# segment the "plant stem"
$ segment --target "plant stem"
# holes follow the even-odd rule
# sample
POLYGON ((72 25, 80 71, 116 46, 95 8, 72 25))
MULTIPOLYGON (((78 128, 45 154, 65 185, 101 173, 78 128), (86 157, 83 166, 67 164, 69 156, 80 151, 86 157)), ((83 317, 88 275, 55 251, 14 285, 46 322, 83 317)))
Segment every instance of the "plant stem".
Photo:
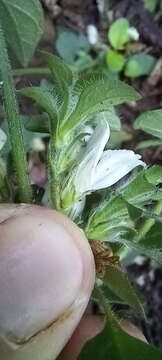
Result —
POLYGON ((13 70, 13 75, 16 76, 30 75, 35 74, 35 75, 40 74, 50 74, 50 69, 48 68, 26 68, 22 69, 17 69, 13 70))
POLYGON ((50 197, 52 208, 54 208, 56 210, 60 210, 60 191, 59 180, 57 176, 57 170, 56 166, 57 162, 55 154, 56 149, 53 147, 52 140, 49 146, 48 159, 49 183, 50 185, 50 197))
MULTIPOLYGON (((144 220, 146 221, 142 224, 140 229, 139 230, 139 234, 137 239, 138 243, 150 230, 155 223, 156 220, 154 218, 150 218, 146 220, 144 220)), ((158 214, 162 211, 162 200, 160 200, 160 202, 159 200, 155 206, 154 211, 157 215, 158 214)))
POLYGON ((32 194, 31 188, 28 176, 26 155, 24 147, 21 121, 19 115, 19 111, 17 102, 12 74, 12 71, 7 51, 6 44, 2 29, 0 23, 0 69, 1 77, 3 84, 2 88, 4 97, 3 99, 5 116, 7 120, 8 124, 9 136, 11 145, 14 167, 16 172, 18 187, 19 197, 19 201, 28 203, 31 202, 32 194))
POLYGON ((58 173, 57 164, 57 157, 56 138, 56 125, 55 120, 54 122, 52 118, 50 118, 50 141, 48 153, 48 171, 49 175, 50 193, 50 197, 52 208, 57 209, 55 210, 60 210, 61 206, 60 205, 60 185, 58 173))
MULTIPOLYGON (((32 68, 27 68, 13 69, 13 75, 16 76, 32 75, 33 74, 37 75, 42 74, 46 75, 51 74, 51 72, 49 68, 39 67, 34 68, 30 67, 32 68)), ((96 61, 92 61, 94 62, 90 65, 86 65, 79 71, 82 72, 94 66, 97 64, 97 59, 96 61)), ((74 67, 76 66, 70 65, 69 66, 73 72, 78 72, 78 70, 74 67)))

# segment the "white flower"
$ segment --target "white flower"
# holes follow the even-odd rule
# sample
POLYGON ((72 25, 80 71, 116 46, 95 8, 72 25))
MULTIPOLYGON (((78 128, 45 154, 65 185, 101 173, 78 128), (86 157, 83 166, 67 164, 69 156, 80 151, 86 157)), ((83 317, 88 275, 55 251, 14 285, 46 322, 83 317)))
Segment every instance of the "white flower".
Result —
POLYGON ((0 151, 2 149, 7 139, 7 137, 3 130, 0 128, 0 151))
POLYGON ((135 27, 130 27, 128 30, 128 32, 130 39, 135 40, 133 41, 138 41, 139 39, 139 33, 135 27))
POLYGON ((94 46, 98 42, 99 38, 98 30, 97 29, 95 25, 91 24, 90 23, 87 27, 87 35, 89 43, 94 46))
POLYGON ((82 156, 80 163, 74 172, 70 182, 74 186, 76 195, 78 199, 93 191, 109 187, 117 182, 126 175, 132 170, 139 165, 144 166, 146 165, 140 160, 141 156, 129 150, 108 150, 104 151, 105 146, 107 143, 110 136, 110 131, 108 123, 106 121, 102 121, 96 128, 94 132, 91 136, 88 142, 84 153, 82 156))

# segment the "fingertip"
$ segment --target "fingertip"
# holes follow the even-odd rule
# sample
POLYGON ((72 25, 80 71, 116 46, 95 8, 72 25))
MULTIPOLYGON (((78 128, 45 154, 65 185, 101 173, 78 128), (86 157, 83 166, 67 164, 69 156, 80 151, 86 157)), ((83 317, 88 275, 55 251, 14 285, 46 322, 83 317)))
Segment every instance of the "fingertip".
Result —
POLYGON ((104 317, 91 315, 87 315, 82 318, 77 328, 73 334, 70 340, 64 349, 59 358, 59 360, 76 360, 79 354, 87 341, 90 340, 97 335, 103 330, 104 326, 104 317))

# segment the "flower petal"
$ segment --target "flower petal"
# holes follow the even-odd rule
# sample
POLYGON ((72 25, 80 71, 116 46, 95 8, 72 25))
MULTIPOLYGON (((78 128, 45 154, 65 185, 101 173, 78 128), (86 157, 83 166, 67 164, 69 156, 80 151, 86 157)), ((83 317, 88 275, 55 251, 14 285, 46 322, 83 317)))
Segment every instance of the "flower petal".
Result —
POLYGON ((3 130, 0 128, 0 151, 2 149, 7 139, 7 137, 3 130))
POLYGON ((109 150, 104 152, 102 157, 96 168, 93 186, 93 191, 111 186, 117 182, 126 175, 132 170, 136 167, 140 165, 145 167, 145 163, 140 160, 141 156, 129 150, 109 150))
POLYGON ((110 131, 108 123, 104 120, 98 124, 93 134, 88 142, 85 152, 81 161, 78 167, 75 177, 75 185, 77 192, 81 193, 81 194, 85 192, 90 188, 90 190, 93 185, 94 177, 96 171, 96 167, 101 157, 106 144, 108 140, 110 135, 110 131))

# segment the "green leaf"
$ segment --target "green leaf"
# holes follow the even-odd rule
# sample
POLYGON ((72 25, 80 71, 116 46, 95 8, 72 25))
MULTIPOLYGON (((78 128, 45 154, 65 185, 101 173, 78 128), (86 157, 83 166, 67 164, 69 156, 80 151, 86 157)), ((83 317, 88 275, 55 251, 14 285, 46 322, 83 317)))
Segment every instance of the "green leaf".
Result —
POLYGON ((120 50, 124 49, 124 48, 126 44, 129 40, 129 32, 128 34, 129 26, 129 21, 125 18, 121 18, 117 20, 110 26, 108 34, 108 38, 110 43, 115 49, 120 50))
MULTIPOLYGON (((158 248, 160 245, 161 247, 161 241, 159 237, 156 245, 154 246, 152 239, 150 241, 147 246, 147 242, 144 241, 146 240, 142 240, 139 242, 138 243, 131 240, 121 239, 121 243, 127 246, 128 248, 138 250, 140 253, 145 255, 149 257, 155 261, 160 265, 162 265, 162 252, 161 248, 158 248), (157 245, 157 248, 156 247, 157 245)), ((149 237, 149 233, 150 233, 149 231, 148 235, 149 237)))
POLYGON ((139 53, 141 54, 137 54, 130 56, 126 64, 124 72, 125 74, 125 76, 134 78, 137 77, 150 74, 150 73, 155 65, 156 61, 156 58, 150 55, 143 53, 139 53))
POLYGON ((50 132, 50 124, 48 115, 45 112, 44 114, 34 115, 26 116, 22 116, 22 120, 24 124, 25 129, 32 132, 43 133, 49 134, 50 132))
POLYGON ((102 112, 96 115, 94 119, 96 123, 97 123, 104 120, 108 122, 109 125, 111 130, 114 131, 120 131, 121 127, 121 124, 120 119, 116 113, 114 107, 110 107, 108 111, 102 112))
MULTIPOLYGON (((26 151, 27 152, 31 150, 31 144, 33 139, 37 138, 41 138, 48 135, 46 134, 48 133, 44 133, 44 132, 40 134, 39 132, 32 131, 32 132, 27 130, 24 125, 23 127, 23 133, 24 143, 26 151)), ((5 158, 7 157, 11 150, 11 143, 10 145, 8 130, 7 124, 5 121, 2 123, 2 127, 5 132, 7 135, 7 140, 2 150, 1 149, 3 158, 5 158)), ((24 121, 24 116, 21 115, 21 118, 23 123, 28 120, 27 119, 25 116, 25 118, 27 120, 24 121)))
POLYGON ((147 111, 141 114, 136 120, 134 124, 134 128, 136 129, 140 129, 148 133, 161 139, 162 139, 162 109, 158 110, 147 111))
POLYGON ((23 66, 26 66, 31 58, 43 32, 44 26, 43 11, 39 0, 32 0, 28 1, 20 0, 0 0, 0 20, 2 24, 8 44, 15 54, 19 61, 23 66))
POLYGON ((156 192, 156 188, 148 181, 146 176, 145 171, 141 171, 132 182, 129 183, 128 186, 121 191, 122 195, 123 198, 129 203, 134 206, 141 208, 146 204, 147 204, 151 201, 153 196, 156 192))
POLYGON ((87 226, 85 230, 86 234, 89 239, 97 239, 109 241, 116 241, 123 234, 131 229, 133 224, 132 223, 127 206, 126 202, 122 199, 120 197, 116 197, 116 198, 106 201, 99 206, 92 214, 89 219, 87 226))
POLYGON ((132 134, 128 133, 124 131, 120 130, 121 131, 112 131, 110 137, 109 144, 109 148, 114 149, 120 148, 121 144, 124 142, 131 141, 132 137, 132 134))
MULTIPOLYGON (((82 134, 79 135, 81 136, 77 138, 73 141, 68 144, 67 138, 66 140, 67 142, 66 147, 64 143, 64 147, 62 151, 63 152, 60 152, 58 160, 58 172, 59 174, 65 171, 69 174, 70 171, 73 166, 74 169, 74 165, 77 166, 78 162, 80 159, 80 155, 83 150, 84 152, 84 143, 82 139, 82 134)), ((63 202, 62 205, 63 207, 63 202)))
MULTIPOLYGON (((107 286, 107 284, 102 283, 102 290, 104 294, 106 299, 108 300, 109 304, 122 304, 126 305, 128 304, 119 297, 119 292, 117 295, 110 289, 111 288, 107 286)), ((99 303, 100 301, 99 297, 98 296, 98 292, 97 294, 95 287, 92 293, 92 298, 94 301, 99 303)))
POLYGON ((126 61, 126 59, 124 55, 120 54, 117 52, 113 50, 108 50, 106 54, 106 62, 108 67, 110 71, 115 72, 120 72, 123 68, 126 61))
POLYGON ((49 67, 58 93, 62 102, 61 120, 66 115, 67 109, 71 104, 70 103, 70 89, 68 89, 72 86, 73 80, 73 74, 69 67, 58 57, 49 53, 45 52, 42 52, 42 55, 45 61, 49 67))
POLYGON ((28 88, 28 87, 21 90, 20 89, 21 94, 22 94, 33 99, 34 100, 46 111, 53 120, 57 120, 58 116, 59 108, 58 100, 51 92, 48 88, 38 87, 32 87, 28 88))
POLYGON ((75 101, 78 96, 78 101, 74 111, 71 114, 69 118, 64 121, 60 130, 63 134, 75 127, 86 121, 88 117, 92 116, 96 113, 106 111, 113 105, 121 104, 121 103, 134 100, 138 100, 140 97, 139 95, 133 88, 119 80, 112 80, 112 78, 108 76, 103 76, 102 74, 95 73, 88 75, 84 76, 79 79, 76 84, 73 91, 75 101))
MULTIPOLYGON (((142 240, 140 240, 140 246, 145 247, 143 248, 150 250, 148 249, 153 250, 153 249, 158 250, 158 249, 162 250, 162 223, 158 222, 156 222, 152 227, 150 231, 146 234, 144 239, 142 240)), ((162 254, 161 255, 162 257, 162 254)))
POLYGON ((86 53, 88 51, 90 47, 87 38, 82 34, 77 33, 66 27, 60 27, 57 29, 58 33, 56 41, 56 48, 58 53, 63 59, 65 61, 70 64, 73 64, 75 60, 76 56, 80 50, 85 50, 86 53))
POLYGON ((91 68, 94 64, 94 60, 91 55, 88 54, 84 51, 79 51, 77 59, 74 63, 72 67, 72 68, 74 71, 78 72, 88 69, 86 68, 91 68))
POLYGON ((150 140, 146 140, 139 142, 137 146, 136 145, 136 149, 145 149, 149 147, 155 147, 162 146, 162 140, 152 139, 150 140))
POLYGON ((162 251, 158 249, 150 249, 145 247, 144 246, 143 249, 141 245, 141 249, 139 245, 138 250, 139 248, 141 252, 145 255, 152 259, 161 266, 162 266, 162 251))
POLYGON ((162 200, 162 191, 160 188, 159 191, 158 189, 156 193, 153 197, 153 200, 158 201, 158 200, 162 200))
POLYGON ((145 8, 152 12, 154 12, 155 11, 157 6, 159 2, 159 0, 143 0, 145 8))
POLYGON ((152 346, 129 335, 121 329, 117 322, 114 318, 109 316, 105 325, 104 329, 101 333, 91 340, 87 342, 82 351, 78 359, 79 360, 95 359, 96 360, 130 360, 130 356, 132 360, 162 360, 162 353, 158 350, 152 346))
POLYGON ((127 304, 131 307, 137 312, 141 315, 144 316, 144 310, 142 305, 131 284, 128 277, 127 273, 125 272, 121 269, 115 266, 111 265, 107 265, 106 269, 107 269, 106 273, 103 280, 104 282, 104 286, 106 285, 118 296, 127 304))
POLYGON ((145 171, 145 175, 149 183, 154 184, 152 185, 157 185, 161 183, 162 183, 162 167, 160 166, 153 166, 151 167, 146 170, 145 171))
POLYGON ((116 112, 114 107, 110 107, 108 111, 103 113, 103 115, 108 122, 111 130, 114 131, 120 131, 121 129, 121 122, 119 117, 116 112))
POLYGON ((63 94, 63 85, 65 84, 68 86, 72 85, 73 80, 73 76, 72 72, 68 66, 58 57, 55 55, 51 54, 47 52, 41 52, 43 58, 49 67, 53 76, 53 79, 57 85, 60 89, 63 94))

